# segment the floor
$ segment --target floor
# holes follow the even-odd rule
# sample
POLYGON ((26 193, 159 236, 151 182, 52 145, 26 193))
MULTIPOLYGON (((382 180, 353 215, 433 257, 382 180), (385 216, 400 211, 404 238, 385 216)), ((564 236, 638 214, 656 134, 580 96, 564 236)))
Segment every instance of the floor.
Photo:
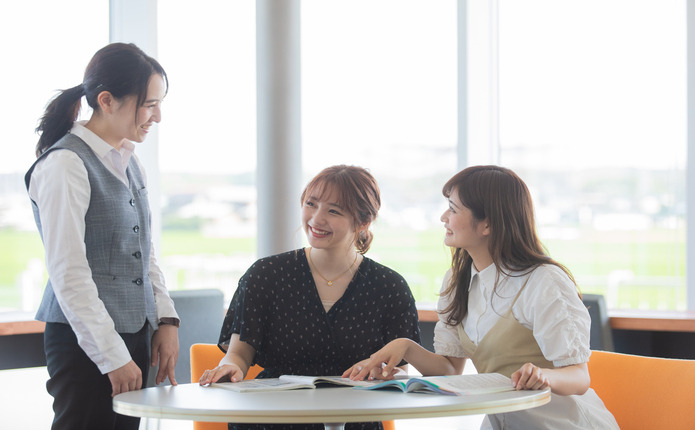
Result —
MULTIPOLYGON (((52 399, 45 390, 45 382, 48 377, 45 366, 36 368, 5 370, 0 371, 0 414, 3 430, 42 430, 49 429, 52 421, 52 411, 51 407, 52 399)), ((396 430, 419 430, 424 429, 451 430, 478 429, 483 418, 482 414, 464 417, 406 420, 396 420, 396 430)), ((188 421, 147 419, 142 421, 140 430, 192 430, 192 423, 188 421)))

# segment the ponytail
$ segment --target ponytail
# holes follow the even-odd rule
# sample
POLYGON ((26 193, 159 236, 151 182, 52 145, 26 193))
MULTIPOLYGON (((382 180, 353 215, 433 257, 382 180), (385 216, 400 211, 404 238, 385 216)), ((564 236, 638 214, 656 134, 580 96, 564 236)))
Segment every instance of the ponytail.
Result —
POLYGON ((70 131, 79 114, 81 105, 81 98, 85 93, 84 86, 81 84, 72 88, 63 91, 50 101, 40 122, 35 131, 41 135, 36 146, 36 156, 38 157, 70 131))

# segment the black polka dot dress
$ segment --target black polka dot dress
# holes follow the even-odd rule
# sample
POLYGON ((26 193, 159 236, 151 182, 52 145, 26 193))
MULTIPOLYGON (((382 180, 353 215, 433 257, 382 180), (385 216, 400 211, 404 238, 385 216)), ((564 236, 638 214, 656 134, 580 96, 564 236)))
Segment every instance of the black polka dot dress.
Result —
MULTIPOLYGON (((250 344, 256 350, 255 363, 265 368, 258 378, 272 378, 287 374, 321 376, 340 375, 353 364, 366 358, 392 340, 401 337, 409 338, 419 343, 420 339, 415 301, 404 278, 392 270, 365 257, 342 297, 326 312, 317 291, 304 248, 257 260, 241 278, 226 315, 220 335, 220 345, 228 345, 232 333, 238 333, 241 340, 250 344)), ((323 429, 323 425, 270 425, 230 424, 229 429, 323 429)), ((381 429, 381 423, 348 423, 345 429, 381 429)))

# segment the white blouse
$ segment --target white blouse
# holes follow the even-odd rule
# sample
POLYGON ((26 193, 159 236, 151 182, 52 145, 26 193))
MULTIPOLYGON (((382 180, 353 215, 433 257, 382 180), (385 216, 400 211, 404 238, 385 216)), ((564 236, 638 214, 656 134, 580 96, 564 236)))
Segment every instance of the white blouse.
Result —
MULTIPOLYGON (((558 367, 588 362, 590 356, 589 339, 591 320, 573 282, 559 267, 552 265, 541 265, 529 274, 512 273, 512 277, 501 274, 497 277, 497 267, 493 264, 479 272, 473 267, 469 293, 468 312, 463 322, 465 332, 476 346, 509 309, 523 285, 528 283, 512 308, 513 316, 524 326, 532 330, 535 338, 545 358, 558 367)), ((456 327, 445 325, 447 315, 441 314, 435 328, 434 339, 435 350, 438 354, 455 357, 466 357, 461 346, 456 327)), ((437 307, 440 311, 447 307, 450 302, 450 297, 441 294, 437 307)), ((441 293, 445 290, 451 278, 451 269, 444 278, 441 293)))

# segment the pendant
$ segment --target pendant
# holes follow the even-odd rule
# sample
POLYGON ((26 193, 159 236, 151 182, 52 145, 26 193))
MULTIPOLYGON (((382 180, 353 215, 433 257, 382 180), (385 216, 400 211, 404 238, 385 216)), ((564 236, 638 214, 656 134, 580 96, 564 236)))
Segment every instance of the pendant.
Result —
POLYGON ((334 281, 327 281, 328 286, 332 286, 333 282, 334 281))

